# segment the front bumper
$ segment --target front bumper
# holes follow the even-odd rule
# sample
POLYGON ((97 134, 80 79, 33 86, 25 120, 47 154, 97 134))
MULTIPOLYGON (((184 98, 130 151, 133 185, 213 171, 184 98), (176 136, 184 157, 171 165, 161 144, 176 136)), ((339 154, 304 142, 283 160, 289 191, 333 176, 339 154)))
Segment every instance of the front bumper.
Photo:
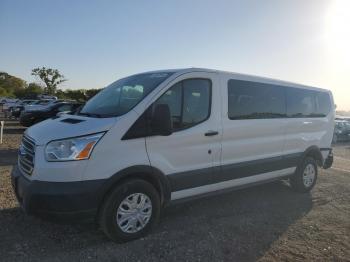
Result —
POLYGON ((12 171, 11 175, 12 185, 19 203, 22 208, 27 214, 62 222, 87 221, 91 221, 95 219, 97 214, 99 204, 101 199, 99 193, 105 180, 97 180, 73 182, 60 182, 32 181, 23 176, 23 175, 16 165, 12 171))

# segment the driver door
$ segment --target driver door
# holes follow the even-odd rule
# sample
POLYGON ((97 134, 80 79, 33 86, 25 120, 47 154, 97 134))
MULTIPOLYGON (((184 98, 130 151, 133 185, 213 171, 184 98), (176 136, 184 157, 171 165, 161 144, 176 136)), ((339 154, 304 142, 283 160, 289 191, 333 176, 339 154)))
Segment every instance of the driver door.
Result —
POLYGON ((172 119, 173 133, 168 136, 151 136, 146 138, 146 145, 149 158, 151 165, 165 173, 169 179, 172 190, 171 200, 181 198, 197 194, 199 187, 213 183, 213 174, 216 166, 219 171, 221 152, 221 137, 222 133, 220 113, 220 109, 221 99, 218 78, 215 73, 190 73, 180 77, 167 88, 157 99, 153 104, 166 104, 169 106, 172 119))

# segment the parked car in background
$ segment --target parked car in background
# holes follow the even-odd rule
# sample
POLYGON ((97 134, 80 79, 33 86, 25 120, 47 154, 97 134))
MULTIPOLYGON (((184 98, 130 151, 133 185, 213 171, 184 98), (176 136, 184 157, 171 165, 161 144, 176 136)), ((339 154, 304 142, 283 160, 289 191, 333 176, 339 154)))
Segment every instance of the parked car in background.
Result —
POLYGON ((14 106, 14 105, 20 101, 19 99, 3 99, 2 102, 3 107, 3 111, 8 111, 10 107, 14 106))
POLYGON ((24 126, 28 127, 32 125, 47 119, 50 118, 54 117, 59 114, 62 113, 74 113, 81 105, 80 103, 72 102, 60 102, 52 104, 49 106, 44 108, 40 108, 32 110, 28 110, 23 112, 20 117, 20 123, 24 126))
POLYGON ((6 102, 6 98, 4 97, 0 97, 0 106, 1 106, 6 102))
POLYGON ((25 106, 23 111, 34 110, 42 109, 43 108, 48 107, 56 103, 62 102, 65 100, 59 100, 45 99, 41 99, 36 102, 25 106))
POLYGON ((350 140, 350 122, 345 120, 335 120, 335 127, 334 131, 333 138, 332 142, 335 143, 342 141, 346 141, 350 140))
POLYGON ((42 95, 38 95, 38 98, 43 100, 46 99, 52 100, 56 100, 59 99, 55 96, 43 94, 42 95))
POLYGON ((350 123, 350 117, 348 116, 346 116, 336 115, 335 120, 342 120, 346 121, 350 123))
POLYGON ((25 107, 24 111, 28 111, 43 109, 59 103, 64 102, 76 103, 76 101, 74 100, 61 100, 63 99, 57 100, 49 100, 45 99, 47 100, 40 100, 39 102, 29 105, 25 107))
POLYGON ((13 99, 7 98, 3 98, 1 101, 1 109, 4 113, 6 118, 7 117, 10 117, 11 115, 10 109, 20 101, 19 99, 13 99))
POLYGON ((26 105, 30 105, 35 103, 39 101, 37 100, 21 100, 23 101, 19 101, 15 104, 9 108, 10 116, 10 117, 19 118, 21 113, 24 109, 26 105))

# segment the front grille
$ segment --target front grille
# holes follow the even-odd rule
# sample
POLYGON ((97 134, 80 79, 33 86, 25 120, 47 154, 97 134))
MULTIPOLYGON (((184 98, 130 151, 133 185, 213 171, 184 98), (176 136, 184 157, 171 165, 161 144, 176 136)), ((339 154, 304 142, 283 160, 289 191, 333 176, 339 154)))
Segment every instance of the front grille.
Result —
POLYGON ((35 141, 31 138, 25 135, 24 135, 20 146, 19 153, 18 161, 18 165, 22 173, 26 175, 31 175, 34 168, 35 148, 35 141))

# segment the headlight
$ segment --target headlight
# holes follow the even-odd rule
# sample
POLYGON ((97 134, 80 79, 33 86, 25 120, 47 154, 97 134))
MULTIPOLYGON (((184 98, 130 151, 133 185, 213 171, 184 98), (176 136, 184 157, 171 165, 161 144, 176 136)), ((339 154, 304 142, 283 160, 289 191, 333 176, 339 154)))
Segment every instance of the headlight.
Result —
POLYGON ((60 161, 81 160, 88 159, 94 147, 104 134, 103 132, 98 134, 90 135, 82 137, 73 138, 53 141, 47 144, 45 151, 46 161, 60 161))

